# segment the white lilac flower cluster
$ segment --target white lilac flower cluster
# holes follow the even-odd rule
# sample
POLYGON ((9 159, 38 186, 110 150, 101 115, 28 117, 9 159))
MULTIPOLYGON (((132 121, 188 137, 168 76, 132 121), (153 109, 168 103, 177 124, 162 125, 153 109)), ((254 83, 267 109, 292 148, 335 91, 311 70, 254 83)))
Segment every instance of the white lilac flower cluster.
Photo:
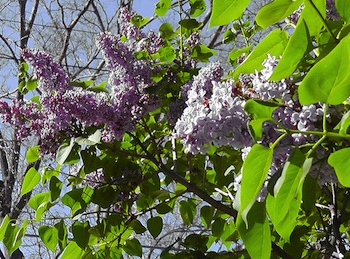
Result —
MULTIPOLYGON (((242 160, 250 149, 254 142, 247 129, 249 119, 244 110, 244 106, 247 99, 254 99, 266 101, 274 101, 279 100, 280 106, 273 112, 273 118, 280 124, 276 124, 272 121, 266 121, 263 125, 263 136, 257 143, 268 146, 279 138, 282 134, 276 130, 282 126, 286 128, 301 131, 301 133, 291 135, 283 139, 275 148, 273 160, 269 173, 269 177, 282 168, 294 146, 316 141, 317 136, 302 134, 303 131, 322 130, 323 105, 317 104, 303 106, 299 103, 296 91, 298 86, 293 85, 292 78, 286 79, 279 82, 271 82, 269 78, 278 62, 275 57, 269 55, 263 63, 263 69, 258 73, 241 75, 238 82, 230 81, 220 81, 218 63, 211 64, 201 69, 191 82, 183 86, 183 93, 186 98, 185 109, 176 123, 173 136, 180 139, 185 148, 184 153, 206 153, 209 144, 213 144, 217 147, 226 146, 242 150, 242 160)), ((318 163, 311 171, 317 171, 318 178, 324 182, 328 180, 334 180, 334 174, 326 162, 321 168, 318 163)), ((316 151, 315 157, 319 157, 323 151, 316 151)), ((263 199, 266 192, 262 191, 260 199, 263 199)))
POLYGON ((204 153, 208 147, 207 143, 211 143, 218 147, 223 146, 231 146, 236 149, 242 148, 252 144, 247 127, 247 123, 248 118, 244 111, 244 106, 245 102, 240 96, 234 96, 233 90, 234 86, 233 81, 220 82, 220 71, 218 63, 211 63, 208 67, 201 69, 199 73, 190 84, 192 86, 190 90, 185 91, 187 96, 186 107, 182 115, 175 125, 174 134, 175 138, 181 138, 181 142, 184 144, 186 153, 204 153))
MULTIPOLYGON (((269 78, 278 62, 276 58, 269 55, 263 63, 263 69, 259 72, 252 74, 247 74, 239 76, 239 81, 235 82, 231 80, 224 82, 220 82, 221 76, 219 72, 219 63, 213 63, 201 69, 198 75, 190 82, 183 86, 183 93, 186 98, 186 106, 182 115, 175 125, 174 136, 180 138, 185 147, 185 152, 197 153, 199 152, 203 153, 208 145, 207 144, 211 143, 218 147, 226 145, 230 146, 236 149, 240 149, 251 145, 253 142, 248 132, 247 126, 249 119, 244 111, 245 99, 256 99, 266 101, 281 100, 282 105, 276 109, 273 115, 274 119, 289 129, 293 129, 301 131, 311 130, 315 129, 314 123, 318 121, 322 115, 322 108, 316 105, 302 106, 299 104, 296 96, 292 91, 292 83, 291 79, 287 79, 277 82, 270 81, 269 78)), ((271 122, 264 123, 264 132, 261 143, 267 145, 277 139, 281 134, 274 129, 278 126, 271 122)), ((302 134, 295 134, 290 138, 285 140, 287 146, 306 143, 308 137, 302 134)))
MULTIPOLYGON (((140 60, 135 57, 136 46, 156 52, 163 42, 150 32, 151 40, 135 38, 125 41, 119 36, 103 33, 97 39, 97 46, 101 49, 110 72, 109 82, 111 87, 109 93, 99 93, 76 87, 70 85, 69 78, 61 67, 48 54, 35 50, 26 49, 22 51, 22 58, 33 68, 34 78, 38 79, 38 88, 40 92, 40 105, 36 102, 17 100, 11 103, 0 101, 1 116, 5 122, 17 127, 17 136, 19 140, 33 135, 41 137, 41 153, 54 153, 64 138, 81 135, 85 127, 97 126, 102 128, 102 140, 107 142, 120 139, 125 132, 133 130, 138 120, 151 110, 157 107, 159 103, 157 98, 146 93, 145 88, 154 84, 150 77, 152 72, 152 67, 147 60, 140 60), (139 42, 149 42, 144 44, 139 42)), ((122 14, 126 17, 125 9, 122 14)), ((132 27, 125 26, 125 30, 132 27)))

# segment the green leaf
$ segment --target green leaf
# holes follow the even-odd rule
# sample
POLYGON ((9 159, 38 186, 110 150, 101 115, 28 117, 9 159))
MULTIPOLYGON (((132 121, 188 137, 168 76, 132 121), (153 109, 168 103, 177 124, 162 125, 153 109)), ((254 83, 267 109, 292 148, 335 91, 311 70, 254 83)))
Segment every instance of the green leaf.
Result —
POLYGON ((68 144, 68 142, 66 142, 59 147, 57 151, 56 158, 56 162, 59 164, 63 165, 66 160, 70 154, 71 151, 75 143, 73 137, 68 144))
POLYGON ((147 227, 149 231, 155 240, 155 238, 161 233, 163 226, 163 222, 161 217, 152 217, 147 220, 147 227))
POLYGON ((200 217, 202 222, 206 228, 209 228, 213 219, 214 209, 212 206, 203 206, 200 211, 200 217))
POLYGON ((26 159, 28 163, 31 163, 35 162, 40 159, 40 155, 39 146, 37 145, 38 146, 34 146, 30 148, 29 148, 26 154, 26 159))
POLYGON ((3 242, 8 250, 10 254, 11 254, 20 247, 20 246, 22 242, 22 238, 26 232, 26 228, 28 224, 28 220, 26 218, 20 228, 17 224, 9 224, 6 230, 6 231, 3 242))
POLYGON ((171 24, 169 23, 163 23, 159 28, 160 37, 166 40, 170 40, 174 38, 176 35, 173 30, 173 28, 171 24))
POLYGON ((275 68, 269 80, 276 81, 280 81, 280 80, 289 76, 296 70, 301 60, 307 51, 309 44, 309 34, 305 23, 303 20, 299 20, 296 28, 289 40, 281 59, 275 68))
POLYGON ((256 71, 260 71, 263 67, 262 62, 267 58, 269 53, 272 56, 280 56, 283 52, 288 42, 288 33, 279 29, 275 29, 268 34, 255 48, 250 54, 244 61, 234 72, 234 77, 238 77, 242 73, 253 73, 256 71))
POLYGON ((107 208, 111 206, 115 202, 117 194, 114 188, 110 185, 104 185, 95 190, 92 198, 92 202, 96 204, 97 204, 103 208, 107 208))
POLYGON ((172 209, 168 204, 164 203, 160 203, 160 204, 156 206, 156 211, 160 214, 165 214, 171 211, 172 209))
POLYGON ((224 230, 224 225, 225 227, 226 222, 225 220, 221 218, 217 218, 212 224, 211 231, 212 231, 212 235, 215 237, 221 237, 222 234, 224 230))
POLYGON ((182 245, 186 247, 187 248, 192 248, 196 250, 197 251, 206 252, 208 248, 207 245, 209 239, 208 236, 205 236, 197 234, 189 234, 191 235, 187 236, 182 245))
POLYGON ((65 194, 61 199, 62 203, 67 206, 71 208, 71 213, 74 215, 82 211, 86 208, 88 203, 90 202, 93 195, 94 191, 93 189, 87 186, 83 188, 77 189, 73 189, 73 190, 65 194))
POLYGON ((348 24, 350 20, 350 2, 347 0, 335 0, 335 5, 338 12, 344 21, 345 20, 348 24))
POLYGON ((255 200, 258 195, 267 175, 271 165, 273 154, 273 149, 265 147, 259 144, 255 144, 249 153, 244 161, 242 169, 242 179, 240 191, 240 206, 239 211, 243 220, 248 224, 247 215, 251 208, 255 202, 255 200))
POLYGON ((206 9, 206 4, 204 0, 190 0, 190 13, 191 17, 197 17, 201 15, 206 9))
POLYGON ((302 188, 304 180, 312 165, 312 158, 306 159, 305 155, 296 147, 291 156, 286 163, 280 177, 277 181, 274 187, 274 196, 268 195, 266 202, 268 214, 277 232, 288 242, 290 242, 290 236, 297 223, 297 217, 298 215, 302 197, 302 188))
POLYGON ((202 44, 199 45, 195 46, 192 52, 192 53, 191 57, 198 60, 199 61, 203 62, 207 62, 211 56, 215 55, 215 51, 209 48, 202 44))
POLYGON ((263 28, 267 28, 267 27, 276 23, 287 17, 295 11, 303 2, 303 0, 297 0, 293 1, 289 0, 276 0, 262 7, 258 12, 256 16, 256 21, 259 26, 263 28))
POLYGON ((51 250, 53 252, 55 252, 56 247, 58 243, 58 230, 54 227, 44 226, 40 226, 38 231, 41 239, 47 248, 51 250))
POLYGON ((265 204, 261 203, 255 202, 250 211, 246 220, 239 213, 237 217, 236 225, 239 233, 247 250, 249 254, 252 259, 269 259, 271 255, 271 235, 270 230, 269 223, 266 216, 265 208, 265 204), (247 229, 246 226, 245 221, 247 221, 249 226, 247 229))
POLYGON ((340 125, 339 134, 344 135, 348 134, 347 133, 347 131, 350 125, 350 111, 347 112, 347 113, 343 115, 341 120, 340 125))
POLYGON ((213 3, 213 7, 210 19, 210 23, 209 27, 216 26, 220 26, 225 25, 234 20, 240 18, 243 14, 244 11, 250 2, 250 0, 214 0, 213 3))
POLYGON ((200 28, 202 25, 202 23, 200 23, 195 19, 182 19, 184 20, 180 20, 179 23, 182 27, 188 30, 192 30, 200 28))
POLYGON ((6 215, 3 220, 0 227, 0 240, 2 241, 4 239, 7 228, 9 225, 11 221, 11 220, 8 215, 6 215))
POLYGON ((69 84, 69 85, 77 87, 80 87, 85 89, 89 87, 89 86, 93 84, 94 81, 92 80, 87 80, 83 81, 71 81, 69 84))
POLYGON ((145 18, 140 15, 134 15, 130 20, 131 23, 139 28, 140 28, 145 25, 146 25, 149 19, 146 16, 145 18))
POLYGON ((132 256, 136 256, 141 257, 142 255, 142 247, 140 243, 137 238, 134 238, 127 240, 124 245, 123 248, 126 253, 132 256))
POLYGON ((171 6, 171 0, 161 0, 156 4, 155 13, 159 16, 164 16, 170 8, 171 6))
POLYGON ((194 214, 193 209, 192 209, 190 204, 187 202, 183 200, 184 201, 180 201, 179 206, 180 214, 185 224, 188 226, 192 224, 194 218, 194 214))
POLYGON ((90 235, 89 231, 90 227, 89 222, 85 221, 86 222, 82 222, 76 221, 72 226, 72 233, 74 237, 74 240, 79 247, 83 249, 87 247, 88 245, 90 235))
POLYGON ((52 176, 50 180, 49 189, 50 194, 51 198, 51 201, 53 201, 59 198, 62 188, 62 183, 56 176, 52 176))
POLYGON ((38 80, 39 79, 35 79, 29 78, 27 82, 26 83, 26 89, 29 90, 35 90, 37 88, 38 80))
POLYGON ((347 72, 350 68, 350 35, 348 35, 325 57, 313 66, 301 83, 298 90, 299 98, 301 104, 306 105, 319 102, 323 102, 327 104, 338 105, 348 98, 350 94, 350 73, 347 72))
POLYGON ((61 257, 61 259, 68 259, 77 258, 81 258, 81 256, 83 252, 83 250, 78 246, 76 242, 72 241, 70 241, 68 245, 65 249, 61 257))
POLYGON ((304 20, 307 26, 310 36, 314 36, 318 37, 324 26, 323 19, 319 16, 321 15, 325 20, 326 14, 326 1, 322 0, 312 0, 313 3, 317 9, 316 11, 314 7, 311 3, 311 1, 307 0, 309 1, 304 1, 304 7, 301 13, 299 18, 300 20, 304 20))
POLYGON ((244 107, 244 109, 250 117, 254 120, 263 119, 267 120, 272 118, 272 115, 274 111, 278 106, 278 104, 271 102, 249 99, 246 103, 244 107))
POLYGON ((22 196, 27 193, 28 193, 40 182, 41 176, 39 172, 33 167, 31 167, 27 172, 24 177, 21 190, 20 196, 22 196))
POLYGON ((50 198, 50 194, 47 192, 43 192, 45 193, 39 193, 32 197, 31 198, 28 203, 29 207, 30 207, 36 211, 36 220, 39 221, 42 217, 44 213, 50 206, 49 202, 50 198))
POLYGON ((349 160, 350 154, 350 148, 344 148, 342 149, 337 151, 331 154, 328 159, 328 163, 334 168, 335 172, 340 183, 341 184, 345 187, 350 187, 350 158, 349 160))
POLYGON ((135 220, 131 222, 130 227, 134 230, 136 234, 141 234, 145 232, 147 230, 142 224, 139 220, 135 220))
POLYGON ((252 47, 252 45, 249 46, 244 48, 238 49, 234 49, 229 53, 228 57, 228 61, 232 66, 237 65, 237 59, 243 55, 244 54, 248 54, 252 47))
POLYGON ((85 145, 92 146, 101 143, 101 134, 102 136, 101 130, 96 130, 96 132, 95 133, 91 135, 87 138, 81 136, 76 138, 75 141, 77 144, 81 145, 85 145))
POLYGON ((257 100, 249 99, 246 103, 244 108, 247 113, 252 119, 249 123, 249 129, 252 136, 256 141, 260 140, 262 136, 263 130, 262 124, 266 121, 269 120, 273 120, 272 115, 274 111, 278 106, 278 104, 270 102, 261 101, 257 100))
POLYGON ((164 63, 171 62, 176 58, 175 49, 171 46, 164 46, 166 47, 161 47, 158 51, 158 53, 160 57, 160 62, 166 62, 164 63))
POLYGON ((57 230, 58 236, 58 243, 61 250, 62 250, 67 246, 68 238, 68 234, 66 226, 64 221, 62 219, 60 222, 54 225, 54 226, 57 230))

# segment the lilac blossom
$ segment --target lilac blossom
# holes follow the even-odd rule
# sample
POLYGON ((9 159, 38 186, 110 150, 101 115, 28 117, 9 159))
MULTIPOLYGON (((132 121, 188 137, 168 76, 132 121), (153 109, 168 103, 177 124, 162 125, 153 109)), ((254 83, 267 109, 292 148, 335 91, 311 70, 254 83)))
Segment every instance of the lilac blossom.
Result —
POLYGON ((251 145, 252 141, 247 129, 247 122, 248 118, 243 109, 245 101, 239 97, 233 95, 233 82, 219 82, 221 70, 218 63, 215 63, 210 66, 201 69, 199 73, 191 83, 191 89, 187 91, 187 95, 186 108, 174 127, 174 136, 180 138, 185 147, 185 153, 205 153, 208 143, 211 143, 218 147, 223 146, 231 146, 236 149, 251 145))
MULTIPOLYGON (((104 56, 107 66, 110 70, 109 83, 109 93, 98 93, 69 85, 69 77, 50 56, 40 51, 27 49, 22 52, 23 58, 33 67, 34 77, 38 79, 38 86, 41 92, 40 105, 26 101, 20 101, 11 103, 1 102, 1 116, 5 122, 16 126, 18 139, 26 138, 32 135, 39 136, 41 140, 41 150, 42 154, 54 153, 64 139, 81 135, 87 127, 93 126, 102 128, 102 141, 109 141, 119 140, 125 132, 134 130, 137 123, 146 113, 156 108, 159 104, 158 98, 150 95, 144 90, 155 83, 151 80, 152 66, 148 61, 137 59, 134 53, 137 44, 136 40, 122 41, 120 36, 106 33, 99 35, 96 41, 104 56)), ((146 49, 150 47, 155 52, 162 42, 156 40, 157 36, 151 33, 153 42, 144 46, 146 49)))
POLYGON ((63 70, 58 63, 54 62, 53 58, 46 53, 35 50, 24 49, 22 52, 22 57, 29 65, 33 67, 34 71, 34 77, 39 79, 38 87, 42 90, 49 91, 58 89, 64 91, 72 88, 69 84, 69 78, 63 70))

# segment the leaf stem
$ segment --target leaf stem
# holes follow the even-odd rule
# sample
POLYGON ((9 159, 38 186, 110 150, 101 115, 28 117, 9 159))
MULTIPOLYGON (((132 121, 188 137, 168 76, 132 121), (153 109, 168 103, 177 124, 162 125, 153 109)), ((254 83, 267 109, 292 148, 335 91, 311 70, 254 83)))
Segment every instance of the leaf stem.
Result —
POLYGON ((324 135, 312 146, 312 148, 307 152, 306 157, 309 158, 310 156, 316 149, 327 137, 328 136, 324 135))
POLYGON ((274 149, 281 140, 288 135, 288 132, 286 132, 280 136, 270 147, 272 149, 274 149))
POLYGON ((328 105, 326 104, 324 104, 323 115, 323 132, 326 133, 327 133, 327 121, 328 105))

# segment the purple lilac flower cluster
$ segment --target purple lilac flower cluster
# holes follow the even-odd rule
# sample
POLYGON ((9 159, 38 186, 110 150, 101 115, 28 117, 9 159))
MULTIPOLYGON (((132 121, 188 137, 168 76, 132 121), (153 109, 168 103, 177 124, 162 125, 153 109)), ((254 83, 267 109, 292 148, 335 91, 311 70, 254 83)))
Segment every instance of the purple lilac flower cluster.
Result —
MULTIPOLYGON (((39 51, 26 49, 22 51, 23 58, 33 69, 34 78, 38 79, 38 88, 41 93, 39 103, 21 100, 8 103, 4 101, 0 101, 1 115, 4 121, 18 128, 17 135, 18 139, 26 138, 32 135, 39 136, 41 140, 41 153, 54 153, 64 138, 81 135, 86 127, 95 126, 102 128, 102 140, 108 142, 120 139, 125 132, 133 130, 138 120, 151 110, 155 109, 159 104, 159 99, 146 93, 145 88, 155 84, 151 79, 152 65, 146 60, 137 59, 134 54, 136 46, 142 46, 146 50, 157 51, 163 42, 156 37, 154 33, 150 33, 151 40, 144 39, 139 41, 133 39, 125 41, 119 36, 103 33, 97 37, 97 44, 105 58, 107 66, 110 70, 110 75, 109 79, 110 89, 109 93, 99 93, 71 86, 69 78, 62 68, 47 54, 39 51), (139 42, 150 42, 144 45, 139 42)), ((125 10, 121 14, 121 20, 129 19, 125 10)))

